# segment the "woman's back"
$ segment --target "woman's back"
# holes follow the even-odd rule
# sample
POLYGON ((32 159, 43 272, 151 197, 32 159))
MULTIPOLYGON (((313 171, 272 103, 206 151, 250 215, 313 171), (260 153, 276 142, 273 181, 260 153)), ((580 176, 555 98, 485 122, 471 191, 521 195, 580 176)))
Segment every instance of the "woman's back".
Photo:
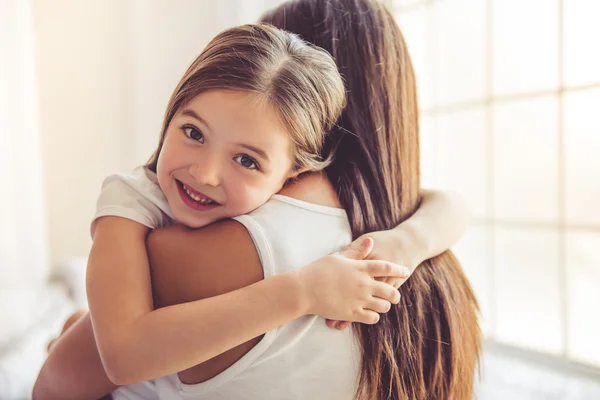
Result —
MULTIPOLYGON (((326 142, 325 155, 335 154, 334 162, 325 170, 348 214, 353 238, 372 231, 390 229, 409 218, 419 206, 421 199, 419 160, 419 123, 415 76, 408 50, 399 28, 381 0, 294 0, 285 3, 263 17, 262 21, 297 34, 304 39, 327 50, 334 56, 347 88, 347 105, 326 142)), ((363 399, 470 399, 473 393, 473 383, 481 342, 477 317, 478 305, 472 290, 458 262, 450 251, 421 264, 401 288, 402 301, 373 326, 354 325, 361 344, 361 366, 358 398, 363 399)))

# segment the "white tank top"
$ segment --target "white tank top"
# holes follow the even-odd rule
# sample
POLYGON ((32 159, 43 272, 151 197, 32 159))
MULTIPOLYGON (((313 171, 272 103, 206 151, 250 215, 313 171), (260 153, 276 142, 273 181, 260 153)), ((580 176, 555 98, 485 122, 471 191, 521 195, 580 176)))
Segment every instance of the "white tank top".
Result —
MULTIPOLYGON (((360 365, 360 355, 359 344, 350 328, 342 332, 327 327, 323 318, 312 316, 305 316, 266 333, 257 345, 228 369, 211 379, 199 384, 190 385, 182 383, 176 374, 141 383, 120 388, 112 394, 114 399, 159 399, 164 400, 187 399, 214 400, 315 400, 319 399, 336 400, 350 400, 354 398, 360 365)), ((277 194, 265 204, 249 214, 233 218, 245 226, 253 239, 262 263, 265 278, 302 267, 348 244, 351 240, 351 234, 345 210, 312 204, 277 194)), ((143 195, 144 191, 135 191, 147 200, 156 200, 143 195)))

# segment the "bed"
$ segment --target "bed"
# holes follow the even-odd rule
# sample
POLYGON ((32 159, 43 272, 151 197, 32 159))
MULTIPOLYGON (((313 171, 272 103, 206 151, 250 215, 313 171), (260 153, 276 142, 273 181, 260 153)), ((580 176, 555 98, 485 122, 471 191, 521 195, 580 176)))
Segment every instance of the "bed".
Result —
MULTIPOLYGON (((83 289, 81 282, 74 288, 69 280, 59 279, 55 276, 52 281, 40 287, 23 287, 0 290, 0 400, 30 399, 30 394, 38 372, 45 360, 47 343, 59 333, 66 318, 76 309, 82 306, 81 298, 83 289)), ((71 282, 76 275, 71 274, 71 282)))

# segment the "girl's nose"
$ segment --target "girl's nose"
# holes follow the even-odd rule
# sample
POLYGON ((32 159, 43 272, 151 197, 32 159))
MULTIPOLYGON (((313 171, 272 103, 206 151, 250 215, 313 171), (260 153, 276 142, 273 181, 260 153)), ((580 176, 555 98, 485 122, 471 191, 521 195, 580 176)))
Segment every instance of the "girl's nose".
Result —
POLYGON ((204 159, 202 163, 196 163, 191 165, 189 169, 190 174, 195 180, 199 185, 204 185, 209 186, 216 187, 220 186, 221 182, 220 169, 216 162, 211 162, 210 160, 204 159))

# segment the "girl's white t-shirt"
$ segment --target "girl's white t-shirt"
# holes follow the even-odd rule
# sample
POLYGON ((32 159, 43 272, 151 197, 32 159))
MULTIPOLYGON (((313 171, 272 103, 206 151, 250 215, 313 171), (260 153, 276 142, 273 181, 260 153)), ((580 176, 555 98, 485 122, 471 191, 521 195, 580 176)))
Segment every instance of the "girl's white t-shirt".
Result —
MULTIPOLYGON (((113 393, 113 399, 148 399, 257 400, 309 400, 313 399, 350 400, 354 398, 360 367, 360 346, 350 328, 342 332, 327 327, 324 319, 316 316, 304 316, 266 333, 261 341, 242 358, 226 370, 208 381, 191 385, 182 383, 176 374, 120 388, 113 393)), ((253 240, 261 260, 265 278, 302 267, 348 244, 352 238, 345 210, 312 204, 276 194, 266 203, 251 213, 233 218, 246 227, 253 240)), ((96 219, 102 216, 118 216, 136 221, 153 229, 174 223, 167 201, 157 182, 156 175, 145 168, 138 168, 131 174, 113 175, 104 181, 97 206, 96 219)))

